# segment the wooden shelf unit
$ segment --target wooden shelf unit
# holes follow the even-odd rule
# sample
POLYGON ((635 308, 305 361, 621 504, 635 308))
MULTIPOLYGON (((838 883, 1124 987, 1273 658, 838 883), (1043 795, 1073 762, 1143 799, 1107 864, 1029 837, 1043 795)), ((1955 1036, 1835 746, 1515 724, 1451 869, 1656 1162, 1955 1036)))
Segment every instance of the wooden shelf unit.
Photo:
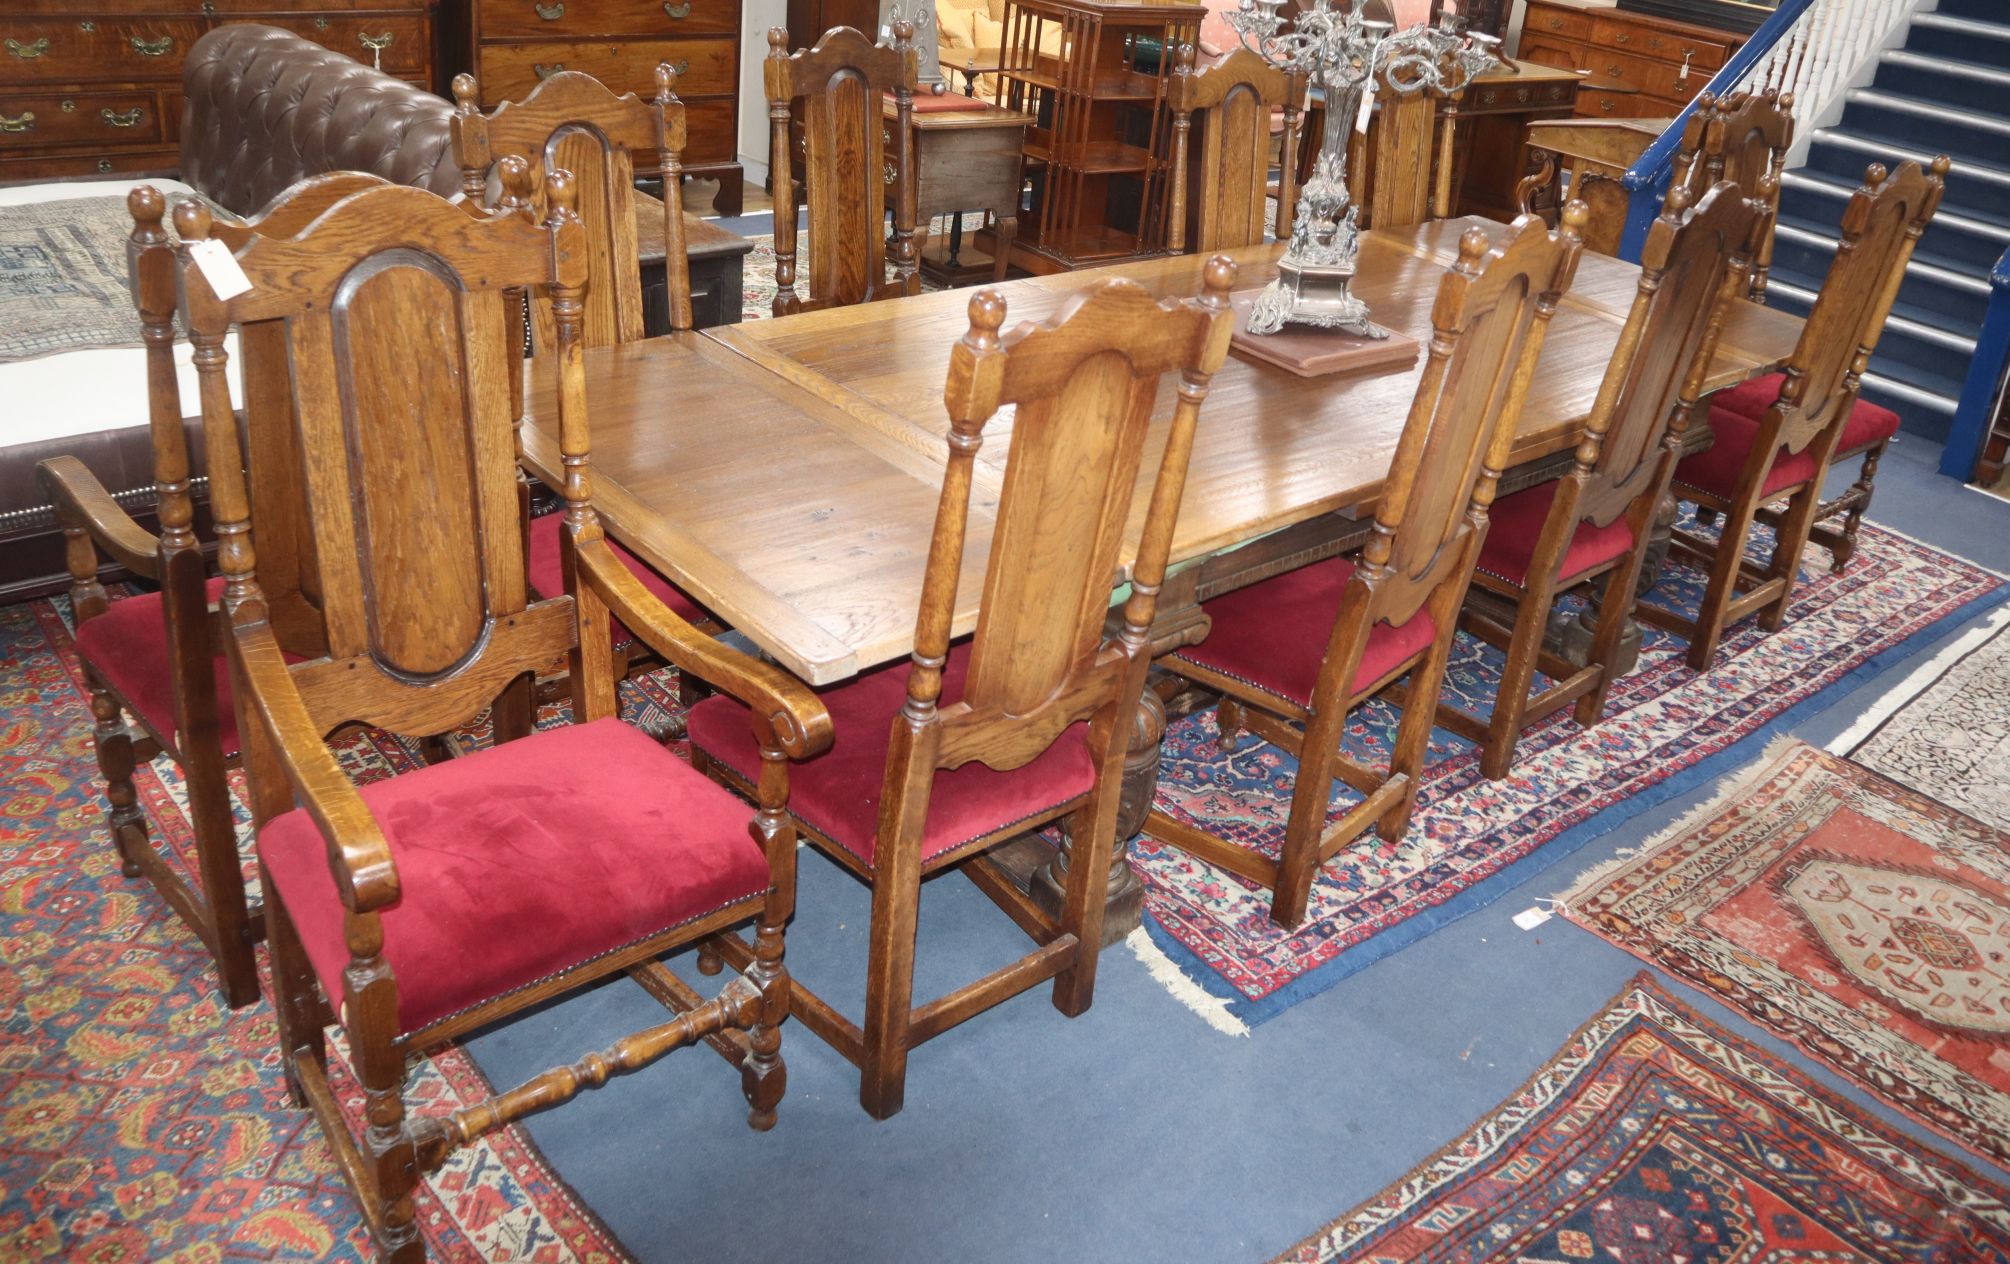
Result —
POLYGON ((997 103, 1035 118, 1024 145, 1033 201, 1011 255, 1013 264, 1040 275, 1165 253, 1172 131, 1165 96, 1173 65, 1171 50, 1197 39, 1203 7, 1191 4, 1140 3, 1129 0, 1008 0, 997 103))

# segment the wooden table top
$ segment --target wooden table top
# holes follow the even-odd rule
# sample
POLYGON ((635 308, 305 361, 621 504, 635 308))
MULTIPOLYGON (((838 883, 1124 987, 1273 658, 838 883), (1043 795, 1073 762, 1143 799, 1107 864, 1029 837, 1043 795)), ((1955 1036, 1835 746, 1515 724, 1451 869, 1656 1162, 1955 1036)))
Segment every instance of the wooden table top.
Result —
MULTIPOLYGON (((951 291, 662 338, 586 353, 596 505, 621 541, 811 684, 834 682, 909 653, 946 450, 947 419, 940 399, 952 344, 966 329, 969 292, 951 291)), ((1421 368, 1309 380, 1230 356, 1204 404, 1172 557, 1186 562, 1325 513, 1365 510, 1379 495, 1421 368)), ((1567 450, 1587 415, 1635 287, 1636 268, 1587 253, 1574 291, 1557 312, 1517 436, 1516 463, 1567 450)), ((1355 288, 1382 322, 1428 342, 1430 306, 1464 220, 1365 238, 1355 288)), ((1166 296, 1197 293, 1202 260, 1189 255, 1005 283, 1009 322, 1047 317, 1080 288, 1106 276, 1127 276, 1166 296)), ((1011 418, 1004 412, 985 429, 954 631, 974 630, 1011 418)), ((1712 381, 1725 386, 1776 366, 1791 351, 1800 320, 1749 304, 1729 324, 1712 381)), ((526 460, 536 474, 552 482, 559 467, 550 372, 541 362, 528 369, 526 460)), ((1272 278, 1281 245, 1234 251, 1248 288, 1272 278)), ((1150 478, 1174 398, 1170 379, 1162 391, 1144 477, 1150 478)))

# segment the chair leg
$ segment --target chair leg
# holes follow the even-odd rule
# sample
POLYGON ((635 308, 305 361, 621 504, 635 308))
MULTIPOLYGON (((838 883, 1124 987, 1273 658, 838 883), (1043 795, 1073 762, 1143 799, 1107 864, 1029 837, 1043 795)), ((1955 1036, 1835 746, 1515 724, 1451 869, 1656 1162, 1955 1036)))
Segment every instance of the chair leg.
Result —
MULTIPOLYGON (((1523 725, 1523 718, 1534 676, 1537 658, 1554 595, 1552 586, 1547 584, 1525 590, 1519 602, 1502 675, 1485 739, 1481 747, 1481 772, 1490 780, 1500 780, 1508 773, 1523 725)), ((1405 720, 1410 709, 1406 703, 1405 720)))
POLYGON ((1768 576, 1783 578, 1785 582, 1778 598, 1766 605, 1759 613, 1760 624, 1767 631, 1776 631, 1784 624, 1798 577, 1799 564, 1819 506, 1820 486, 1811 485, 1790 498, 1787 512, 1779 521, 1773 553, 1767 570, 1768 576))
POLYGON ((1871 447, 1865 454, 1858 479, 1851 489, 1851 502, 1832 552, 1832 573, 1841 574, 1856 551, 1860 526, 1871 502, 1874 490, 1874 481, 1880 461, 1888 447, 1888 441, 1871 447))
POLYGON ((772 894, 757 927, 754 960, 745 977, 759 992, 757 1021, 748 1029, 749 1051, 741 1066, 743 1093, 749 1105, 749 1126, 756 1131, 769 1131, 776 1123, 778 1106, 786 1090, 786 1067, 780 1054, 781 1028, 788 1016, 791 981, 783 964, 785 912, 772 894))
POLYGON ((221 752, 213 748, 199 754, 188 752, 184 768, 204 898, 215 946, 215 959, 222 991, 230 1008, 239 1008, 257 1001, 259 993, 242 867, 237 847, 236 826, 221 752))
POLYGON ((1704 596, 1700 604, 1686 660, 1691 669, 1700 672, 1710 669, 1724 630, 1723 625, 1727 610, 1734 597, 1745 545, 1753 524, 1755 506, 1742 504, 1727 511, 1712 562, 1704 596))
POLYGON ((913 981, 912 977, 920 885, 919 847, 888 846, 881 849, 893 853, 879 869, 873 883, 867 988, 861 1063, 861 1105, 873 1118, 883 1120, 899 1112, 903 1104, 913 981))
POLYGON ((1216 707, 1218 732, 1217 745, 1219 750, 1225 753, 1232 752, 1237 744, 1238 735, 1241 729, 1243 712, 1242 704, 1224 694, 1216 707))
MULTIPOLYGON (((1398 843, 1407 833, 1429 744, 1455 626, 1456 611, 1463 598, 1463 591, 1450 594, 1451 614, 1438 622, 1443 630, 1421 664, 1412 669, 1410 684, 1391 757, 1390 776, 1405 776, 1407 784, 1405 792, 1376 825, 1377 834, 1385 843, 1398 843)), ((1427 609, 1434 619, 1439 615, 1427 609)))
POLYGON ((151 847, 145 816, 138 804, 132 777, 136 766, 131 730, 125 724, 119 703, 87 667, 96 752, 105 787, 107 825, 121 858, 121 873, 131 879, 143 874, 138 857, 142 850, 151 847))
POLYGON ((422 1264, 425 1258, 424 1242, 417 1228, 413 1194, 418 1178, 417 1155, 402 1096, 405 1061, 393 1041, 372 1023, 354 1024, 357 1009, 373 1017, 388 1020, 394 1007, 388 1003, 390 982, 385 976, 367 986, 366 993, 382 989, 380 996, 363 995, 360 1005, 352 1004, 350 1033, 357 1075, 365 1094, 365 1125, 360 1147, 365 1167, 365 1186, 375 1205, 371 1219, 381 1259, 397 1264, 422 1264))
POLYGON ((1078 944, 1071 964, 1055 978, 1053 1000, 1058 1011, 1071 1018, 1088 1011, 1093 1001, 1107 893, 1113 859, 1116 818, 1115 804, 1106 812, 1093 794, 1090 801, 1077 811, 1068 824, 1073 846, 1060 854, 1068 864, 1060 923, 1061 932, 1075 935, 1078 944))
POLYGON ((1583 728, 1593 727, 1602 719, 1607 697, 1613 683, 1615 662, 1623 633, 1635 606, 1645 550, 1635 548, 1629 560, 1609 573, 1599 606, 1599 620, 1587 657, 1587 664, 1597 667, 1599 674, 1595 687, 1575 703, 1574 720, 1583 728))
POLYGON ((272 967, 274 1001, 285 1077, 291 1102, 298 1108, 309 1104, 297 1077, 296 1057, 303 1053, 325 1067, 326 1059, 325 1039, 314 998, 316 982, 295 929, 262 865, 259 873, 267 922, 267 938, 272 967))

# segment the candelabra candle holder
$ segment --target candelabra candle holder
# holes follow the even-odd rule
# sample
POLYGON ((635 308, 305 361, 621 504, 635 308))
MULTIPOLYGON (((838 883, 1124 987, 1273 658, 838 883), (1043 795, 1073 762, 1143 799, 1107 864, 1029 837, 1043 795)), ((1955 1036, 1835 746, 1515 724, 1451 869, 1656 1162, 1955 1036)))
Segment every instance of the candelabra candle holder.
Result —
POLYGON ((1364 17, 1365 0, 1317 0, 1289 20, 1279 12, 1286 0, 1241 0, 1241 7, 1224 15, 1242 44, 1278 68, 1294 72, 1323 92, 1327 122, 1311 176, 1300 192, 1291 238, 1275 279, 1251 307, 1246 327, 1249 334, 1273 334, 1293 322, 1379 339, 1389 334, 1371 320, 1367 305, 1350 291, 1359 244, 1358 208, 1352 205, 1345 173, 1348 139, 1367 97, 1379 81, 1406 95, 1428 90, 1452 95, 1497 62, 1498 39, 1464 30, 1457 14, 1446 10, 1437 26, 1422 25, 1394 33, 1393 24, 1364 17))

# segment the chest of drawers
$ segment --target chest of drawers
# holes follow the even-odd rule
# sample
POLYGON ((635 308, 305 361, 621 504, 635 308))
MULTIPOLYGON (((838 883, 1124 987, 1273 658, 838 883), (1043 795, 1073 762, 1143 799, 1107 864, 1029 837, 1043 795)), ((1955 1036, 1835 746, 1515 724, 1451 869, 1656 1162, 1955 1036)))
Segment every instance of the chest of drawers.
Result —
POLYGON ((279 26, 428 88, 434 81, 434 37, 431 0, 313 0, 308 4, 277 0, 0 0, 0 182, 172 171, 177 165, 181 108, 181 67, 188 48, 211 28, 234 21, 279 26))
MULTIPOLYGON (((466 70, 476 74, 483 109, 526 95, 541 78, 564 69, 590 74, 618 93, 654 94, 654 67, 667 61, 678 70, 678 94, 687 106, 688 144, 683 158, 687 173, 721 182, 715 205, 719 214, 738 215, 742 204, 742 169, 738 161, 738 87, 740 56, 741 0, 453 0, 441 10, 449 28, 443 40, 450 72, 466 70)), ((637 154, 637 175, 657 175, 654 163, 637 154)))
POLYGON ((1591 117, 1650 117, 1674 115, 1695 96, 1745 39, 1737 33, 1617 9, 1548 0, 1530 0, 1520 33, 1519 59, 1587 72, 1589 77, 1577 98, 1576 114, 1591 117))

